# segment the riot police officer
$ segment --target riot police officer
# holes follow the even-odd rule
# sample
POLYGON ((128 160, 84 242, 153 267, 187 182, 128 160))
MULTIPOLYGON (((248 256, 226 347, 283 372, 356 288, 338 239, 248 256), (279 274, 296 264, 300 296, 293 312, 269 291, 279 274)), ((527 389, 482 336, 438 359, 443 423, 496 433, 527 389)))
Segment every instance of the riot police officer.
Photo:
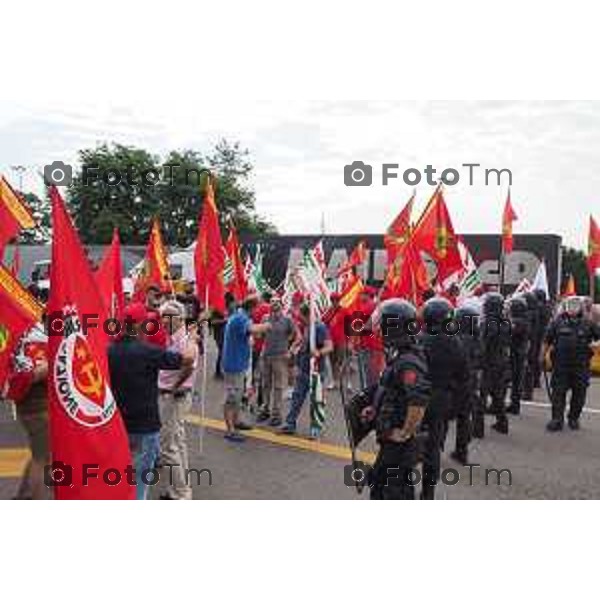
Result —
POLYGON ((445 298, 435 297, 426 302, 423 307, 423 317, 425 328, 419 335, 419 339, 425 351, 431 383, 431 398, 424 417, 423 425, 427 432, 423 456, 423 476, 422 499, 433 499, 440 474, 440 457, 444 443, 449 419, 455 418, 460 400, 460 391, 467 387, 469 378, 466 354, 457 332, 456 321, 452 320, 453 310, 451 305, 445 298))
POLYGON ((491 412, 496 416, 496 421, 491 427, 500 433, 508 435, 508 420, 506 414, 505 400, 510 368, 510 324, 504 317, 504 298, 499 292, 491 292, 485 295, 483 305, 483 316, 481 324, 482 355, 481 399, 485 407, 489 395, 492 399, 491 412))
POLYGON ((372 403, 362 410, 362 418, 367 421, 374 421, 379 450, 376 460, 370 475, 371 499, 414 499, 414 492, 417 461, 417 432, 429 401, 431 392, 426 361, 422 350, 418 346, 413 335, 418 330, 415 307, 405 300, 389 299, 380 305, 372 325, 380 328, 386 355, 386 366, 372 395, 372 403))
POLYGON ((479 308, 472 304, 465 304, 455 310, 455 318, 460 328, 458 334, 462 342, 466 357, 468 373, 468 384, 457 392, 456 432, 455 449, 450 456, 462 464, 468 464, 468 446, 472 437, 479 438, 484 437, 484 411, 479 394, 481 366, 481 342, 479 328, 479 308))
POLYGON ((536 307, 537 313, 535 321, 533 323, 533 328, 530 340, 530 348, 526 367, 525 378, 523 393, 523 400, 530 401, 533 397, 533 388, 540 388, 540 382, 542 362, 541 350, 545 334, 552 316, 552 310, 547 298, 546 292, 540 289, 537 289, 532 292, 538 302, 536 307))
POLYGON ((529 306, 523 296, 516 296, 510 300, 509 307, 510 323, 511 327, 510 342, 511 377, 511 393, 510 397, 511 401, 507 411, 512 414, 516 415, 520 414, 520 407, 525 375, 525 371, 530 349, 530 342, 533 329, 532 325, 535 321, 530 312, 529 306))
POLYGON ((544 353, 550 348, 552 367, 551 389, 552 419, 547 425, 548 431, 556 432, 563 429, 567 392, 571 390, 568 424, 571 429, 575 430, 579 429, 579 419, 585 403, 590 373, 591 343, 600 339, 600 328, 584 316, 584 308, 582 300, 577 297, 566 299, 562 312, 551 325, 546 335, 544 353))

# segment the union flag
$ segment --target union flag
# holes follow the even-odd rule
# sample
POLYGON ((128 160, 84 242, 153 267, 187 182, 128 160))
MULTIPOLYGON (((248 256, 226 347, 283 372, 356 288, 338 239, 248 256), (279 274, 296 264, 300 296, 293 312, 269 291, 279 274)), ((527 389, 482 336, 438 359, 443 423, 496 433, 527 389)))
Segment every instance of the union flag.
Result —
POLYGON ((0 256, 2 256, 4 248, 8 242, 17 236, 22 229, 27 229, 34 228, 36 223, 30 210, 4 177, 0 175, 0 256))
POLYGON ((509 188, 506 202, 503 213, 502 222, 502 252, 507 255, 513 251, 513 238, 512 223, 517 220, 517 216, 512 206, 511 201, 510 188, 509 188))
POLYGON ((6 267, 0 264, 0 390, 2 389, 12 370, 11 361, 14 352, 22 335, 35 323, 41 321, 43 310, 43 306, 37 302, 33 296, 20 283, 6 267))
POLYGON ((592 216, 590 216, 589 234, 588 241, 588 257, 587 259, 588 269, 590 276, 595 276, 596 271, 600 266, 600 229, 592 216))
POLYGON ((56 499, 135 499, 135 486, 128 481, 131 461, 127 434, 110 388, 107 353, 108 339, 103 327, 107 313, 79 238, 57 189, 51 186, 50 193, 52 208, 52 263, 48 309, 48 341, 49 375, 48 387, 51 451, 53 461, 49 473, 55 483, 54 491, 56 499), (110 478, 105 477, 109 471, 113 473, 110 478))

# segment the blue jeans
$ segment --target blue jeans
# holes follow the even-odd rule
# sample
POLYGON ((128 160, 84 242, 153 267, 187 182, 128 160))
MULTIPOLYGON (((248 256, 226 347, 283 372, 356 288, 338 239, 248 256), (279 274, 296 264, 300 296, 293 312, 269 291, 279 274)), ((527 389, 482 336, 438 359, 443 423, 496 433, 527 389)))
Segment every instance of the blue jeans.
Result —
POLYGON ((296 428, 296 422, 300 413, 305 400, 310 390, 310 371, 300 370, 297 375, 293 392, 291 398, 291 405, 286 420, 286 424, 290 427, 296 428))
MULTIPOLYGON (((142 481, 142 474, 146 471, 153 470, 160 453, 160 432, 154 432, 152 433, 129 433, 129 444, 136 475, 136 500, 146 500, 149 486, 142 481)), ((146 475, 147 480, 152 481, 152 476, 146 475)))

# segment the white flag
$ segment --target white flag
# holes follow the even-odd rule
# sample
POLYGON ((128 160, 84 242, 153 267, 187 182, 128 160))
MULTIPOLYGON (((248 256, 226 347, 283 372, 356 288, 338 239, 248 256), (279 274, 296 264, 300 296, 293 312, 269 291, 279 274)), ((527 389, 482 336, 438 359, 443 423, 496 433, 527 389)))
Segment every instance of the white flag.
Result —
POLYGON ((547 273, 544 259, 542 260, 538 268, 533 282, 531 286, 532 291, 538 289, 543 290, 546 296, 546 299, 549 299, 549 291, 548 286, 547 273))

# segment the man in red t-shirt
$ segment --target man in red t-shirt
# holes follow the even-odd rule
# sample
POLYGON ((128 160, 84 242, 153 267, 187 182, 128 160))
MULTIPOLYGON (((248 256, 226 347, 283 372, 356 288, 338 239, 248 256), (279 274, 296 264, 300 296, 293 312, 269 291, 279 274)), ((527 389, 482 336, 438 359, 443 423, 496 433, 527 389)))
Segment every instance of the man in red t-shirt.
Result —
POLYGON ((323 315, 322 322, 327 325, 333 346, 333 351, 331 355, 331 363, 334 379, 339 380, 341 368, 347 355, 348 340, 345 331, 345 321, 348 311, 339 304, 341 294, 334 292, 331 296, 332 307, 323 315))
MULTIPOLYGON (((264 336, 260 335, 253 336, 252 357, 252 385, 256 400, 257 407, 261 409, 263 402, 263 394, 261 378, 262 368, 261 369, 260 359, 264 344, 264 336)), ((261 297, 261 301, 255 307, 250 316, 254 324, 261 324, 270 315, 270 306, 271 294, 268 292, 264 292, 261 297)))

